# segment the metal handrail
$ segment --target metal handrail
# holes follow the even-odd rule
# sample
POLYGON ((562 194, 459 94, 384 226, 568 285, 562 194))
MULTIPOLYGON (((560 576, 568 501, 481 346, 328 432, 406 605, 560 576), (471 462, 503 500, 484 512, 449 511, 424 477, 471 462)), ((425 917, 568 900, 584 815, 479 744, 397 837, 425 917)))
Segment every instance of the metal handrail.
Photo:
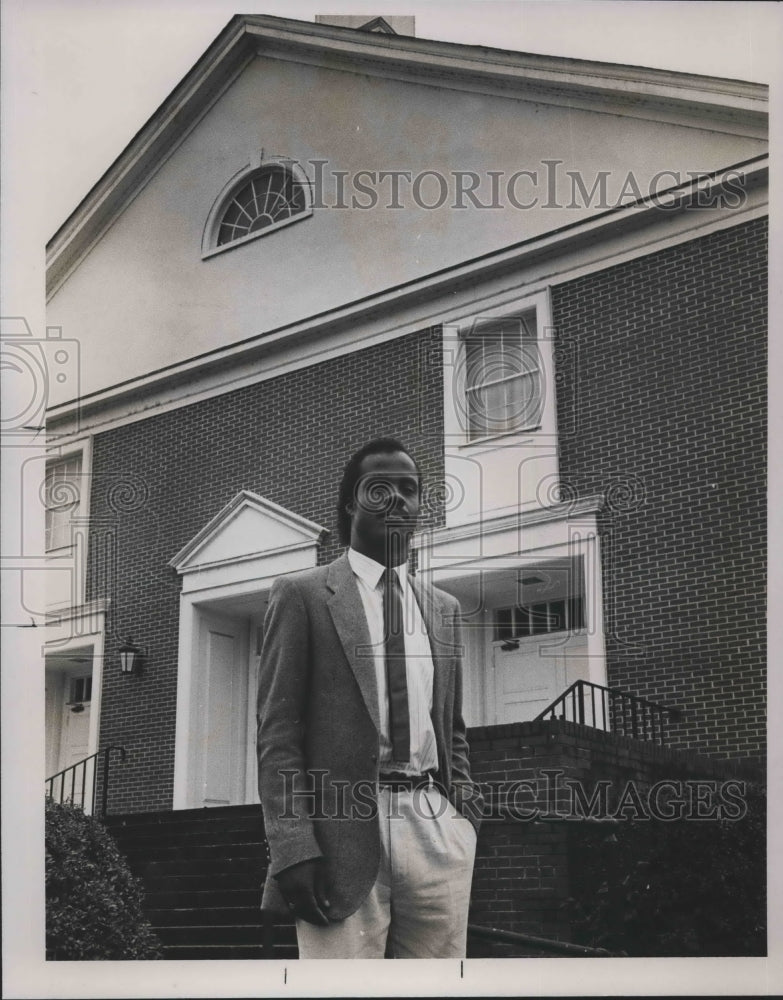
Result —
POLYGON ((468 934, 476 937, 499 942, 519 945, 530 949, 564 955, 584 957, 617 957, 617 954, 602 948, 595 948, 498 928, 485 927, 473 924, 468 924, 468 934))
POLYGON ((569 721, 640 740, 664 745, 667 721, 678 721, 682 716, 680 710, 629 693, 620 689, 606 687, 581 679, 575 682, 536 717, 535 721, 560 720, 569 721))
POLYGON ((110 759, 112 751, 120 751, 120 763, 126 760, 126 748, 116 745, 107 745, 95 753, 58 772, 45 780, 47 798, 62 804, 67 801, 77 805, 77 789, 80 794, 80 806, 85 812, 85 796, 88 786, 88 765, 94 761, 91 771, 90 812, 94 815, 107 816, 110 759), (96 798, 98 784, 96 780, 97 760, 103 755, 103 765, 100 812, 96 813, 96 798), (66 795, 67 782, 66 777, 70 772, 70 796, 66 795), (59 799, 55 794, 55 783, 59 778, 59 799), (77 771, 80 771, 80 784, 77 785, 77 771))

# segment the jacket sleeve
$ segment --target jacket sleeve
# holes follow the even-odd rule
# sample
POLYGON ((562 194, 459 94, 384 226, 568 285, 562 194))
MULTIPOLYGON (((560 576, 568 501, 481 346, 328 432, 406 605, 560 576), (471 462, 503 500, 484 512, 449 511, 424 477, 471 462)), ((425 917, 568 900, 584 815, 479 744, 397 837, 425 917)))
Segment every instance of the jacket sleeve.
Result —
POLYGON ((293 865, 306 860, 323 856, 315 835, 312 821, 313 797, 306 794, 311 778, 308 774, 304 747, 311 662, 307 608, 297 585, 287 578, 280 578, 273 584, 264 625, 264 637, 260 665, 257 708, 257 738, 258 784, 270 854, 269 874, 273 876, 293 865))
POLYGON ((454 695, 452 725, 451 774, 453 804, 474 826, 478 831, 483 812, 483 799, 478 784, 472 780, 468 755, 469 751, 466 736, 466 729, 462 712, 463 688, 463 641, 460 618, 461 614, 459 603, 455 601, 453 612, 453 621, 455 645, 455 654, 454 695))

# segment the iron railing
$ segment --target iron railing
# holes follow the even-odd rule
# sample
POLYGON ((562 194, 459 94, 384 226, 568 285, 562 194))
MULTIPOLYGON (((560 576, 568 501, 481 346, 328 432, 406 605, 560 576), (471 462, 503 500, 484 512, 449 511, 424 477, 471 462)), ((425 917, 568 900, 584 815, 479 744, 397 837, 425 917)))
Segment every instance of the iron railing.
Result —
POLYGON ((104 818, 107 814, 111 753, 117 751, 120 755, 120 761, 124 762, 126 755, 126 748, 115 745, 107 745, 95 753, 46 779, 46 797, 61 804, 69 803, 81 808, 84 812, 104 818), (100 778, 100 810, 96 812, 96 800, 100 778), (102 768, 99 767, 99 761, 102 756, 102 768))
POLYGON ((677 709, 636 696, 616 688, 609 688, 579 679, 537 716, 536 720, 561 720, 573 722, 635 739, 664 745, 669 724, 681 718, 681 712, 677 709))
POLYGON ((523 950, 549 953, 575 957, 615 957, 616 953, 600 948, 595 948, 498 928, 486 927, 468 923, 468 936, 502 944, 511 944, 523 950))

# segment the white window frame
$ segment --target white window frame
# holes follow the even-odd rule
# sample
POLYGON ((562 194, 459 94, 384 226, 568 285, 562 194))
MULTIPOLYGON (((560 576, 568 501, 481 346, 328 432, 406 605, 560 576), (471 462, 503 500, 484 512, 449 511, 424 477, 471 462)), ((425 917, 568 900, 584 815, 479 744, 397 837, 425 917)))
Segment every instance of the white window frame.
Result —
POLYGON ((547 636, 577 635, 585 633, 585 600, 580 592, 544 601, 536 601, 528 605, 501 605, 492 609, 491 614, 492 644, 500 644, 507 642, 521 642, 540 639, 547 636), (550 606, 563 602, 566 621, 560 627, 541 630, 517 631, 517 623, 522 617, 522 612, 527 612, 529 621, 529 614, 542 604, 547 608, 546 614, 551 615, 550 606), (504 637, 499 636, 500 627, 497 619, 500 612, 508 612, 512 614, 511 635, 504 637), (574 601, 580 601, 580 624, 575 627, 572 620, 574 612, 570 603, 574 601))
POLYGON ((540 353, 536 309, 516 312, 513 316, 477 319, 471 327, 460 330, 465 360, 465 376, 464 401, 467 439, 472 443, 512 433, 531 433, 539 428, 546 388, 543 384, 536 398, 534 415, 516 426, 474 434, 471 429, 475 418, 471 416, 475 404, 471 402, 471 393, 474 399, 491 388, 525 378, 536 378, 542 384, 544 376, 540 353), (494 345, 499 345, 500 356, 504 358, 506 345, 511 346, 512 339, 517 341, 513 346, 519 349, 519 370, 496 377, 490 376, 472 381, 470 371, 472 364, 470 355, 472 345, 481 344, 482 366, 492 365, 494 345), (521 330, 515 331, 513 326, 518 323, 526 330, 531 330, 532 336, 524 337, 521 330), (525 366, 522 360, 526 357, 534 363, 525 366), (487 355, 488 344, 491 349, 487 355))
POLYGON ((536 438, 547 436, 552 443, 556 442, 556 424, 553 333, 549 295, 545 290, 532 295, 507 301, 503 304, 488 306, 443 325, 445 351, 444 355, 446 403, 444 418, 447 446, 480 450, 493 447, 498 443, 503 445, 528 444, 537 447, 536 438), (507 430, 500 430, 480 436, 472 436, 469 425, 467 397, 467 341, 475 331, 486 327, 489 336, 494 322, 533 314, 535 327, 535 343, 538 354, 543 399, 535 422, 507 430))
POLYGON ((43 487, 41 493, 41 501, 44 507, 45 544, 47 511, 45 503, 47 489, 45 484, 53 464, 79 456, 81 460, 80 471, 78 475, 79 497, 77 505, 71 512, 70 518, 71 528, 69 545, 45 548, 46 559, 55 562, 61 560, 70 562, 74 583, 71 594, 71 600, 50 605, 47 600, 47 607, 77 607, 84 603, 86 592, 86 572, 88 549, 92 449, 90 438, 84 438, 48 450, 46 456, 43 487))
MULTIPOLYGON (((48 555, 62 555, 73 547, 73 532, 71 527, 74 517, 78 517, 81 511, 82 473, 82 465, 83 459, 81 451, 73 451, 66 455, 61 455, 47 460, 45 475, 46 482, 45 493, 46 498, 44 515, 45 523, 45 550, 48 555), (49 486, 50 477, 55 470, 68 463, 72 463, 78 458, 78 469, 73 479, 77 494, 75 502, 72 506, 68 503, 50 503, 50 493, 57 490, 57 486, 49 486), (67 543, 51 544, 55 540, 61 543, 61 536, 67 532, 67 543)), ((55 478, 55 483, 61 483, 67 496, 72 473, 55 478)))
POLYGON ((210 210, 203 231, 201 253, 202 259, 206 259, 241 246, 310 217, 313 213, 312 183, 296 161, 288 157, 272 156, 264 157, 262 150, 260 155, 244 166, 231 177, 217 197, 210 210), (282 167, 290 172, 303 193, 305 207, 301 212, 271 224, 257 231, 222 245, 216 244, 224 215, 233 196, 244 187, 253 176, 268 167, 282 167))

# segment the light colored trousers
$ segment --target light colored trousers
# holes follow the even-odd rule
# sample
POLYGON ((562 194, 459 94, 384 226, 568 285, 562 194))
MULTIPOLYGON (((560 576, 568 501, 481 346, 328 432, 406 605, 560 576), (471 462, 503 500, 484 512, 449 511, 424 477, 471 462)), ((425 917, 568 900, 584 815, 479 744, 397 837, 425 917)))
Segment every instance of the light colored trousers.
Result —
POLYGON ((381 847, 381 859, 378 877, 368 896, 357 911, 344 920, 324 927, 297 920, 297 934, 300 958, 384 958, 388 938, 392 956, 396 958, 460 958, 465 957, 468 909, 476 844, 476 830, 435 787, 425 787, 412 791, 392 791, 387 788, 380 788, 378 799, 381 847))

